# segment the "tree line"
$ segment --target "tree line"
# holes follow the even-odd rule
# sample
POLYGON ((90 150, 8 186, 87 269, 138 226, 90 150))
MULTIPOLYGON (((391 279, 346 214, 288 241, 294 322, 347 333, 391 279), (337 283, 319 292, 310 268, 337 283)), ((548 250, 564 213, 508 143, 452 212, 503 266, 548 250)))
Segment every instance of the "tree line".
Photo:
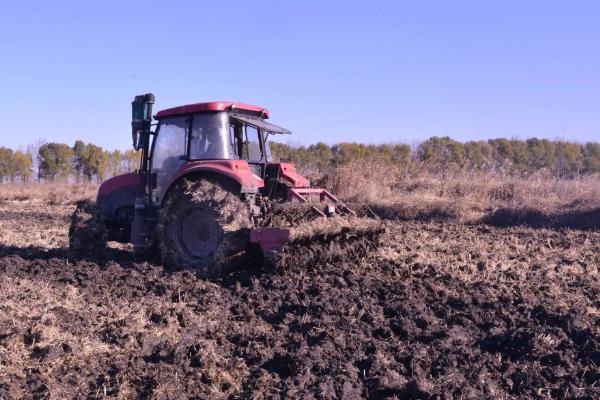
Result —
POLYGON ((434 173, 440 173, 450 171, 467 171, 498 172, 522 175, 540 171, 561 178, 573 178, 583 175, 600 173, 600 143, 590 142, 581 144, 563 141, 533 138, 522 140, 501 138, 484 141, 470 141, 462 143, 447 137, 432 137, 414 147, 404 144, 393 144, 371 145, 356 143, 340 143, 332 146, 322 143, 306 146, 295 147, 285 144, 271 142, 271 148, 275 159, 294 163, 304 173, 325 173, 329 167, 359 160, 378 160, 408 168, 423 170, 434 173))
POLYGON ((28 182, 33 179, 46 182, 100 182, 109 177, 134 170, 138 164, 139 154, 133 150, 123 151, 118 150, 108 151, 96 145, 78 140, 72 146, 62 143, 45 143, 35 146, 25 151, 21 150, 14 151, 8 148, 0 147, 0 183, 7 182, 28 182))
MULTIPOLYGON (((485 141, 470 141, 462 143, 447 137, 433 137, 413 147, 405 144, 385 144, 375 145, 343 142, 331 146, 321 143, 305 146, 295 146, 274 142, 270 144, 274 159, 293 163, 305 174, 325 173, 329 168, 359 160, 377 160, 407 168, 416 168, 435 173, 450 171, 491 171, 512 174, 525 174, 541 171, 560 178, 574 178, 579 176, 600 173, 600 143, 590 142, 581 144, 563 141, 532 138, 524 140, 498 138, 485 141)), ((116 150, 108 151, 96 145, 78 140, 72 146, 62 143, 45 143, 25 151, 0 147, 0 182, 27 182, 33 179, 49 182, 57 181, 98 182, 109 177, 134 170, 138 166, 139 154, 133 150, 124 151, 116 150)))

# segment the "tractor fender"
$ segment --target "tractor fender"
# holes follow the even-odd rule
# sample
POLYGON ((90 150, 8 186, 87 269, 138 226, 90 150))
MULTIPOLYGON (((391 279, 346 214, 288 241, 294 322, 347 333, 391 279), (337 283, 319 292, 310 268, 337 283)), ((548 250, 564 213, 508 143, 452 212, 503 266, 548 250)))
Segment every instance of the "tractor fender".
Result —
POLYGON ((279 169, 279 176, 293 187, 296 188, 306 188, 310 187, 310 181, 302 175, 298 173, 294 165, 289 163, 277 162, 272 162, 267 164, 267 167, 274 167, 279 169))
POLYGON ((112 221, 116 220, 118 210, 127 207, 133 208, 135 199, 136 192, 140 183, 140 176, 136 173, 128 173, 113 177, 107 180, 100 185, 97 196, 97 204, 103 219, 112 221))
POLYGON ((191 179, 195 180, 203 178, 220 183, 225 189, 239 194, 244 193, 257 193, 260 188, 264 187, 264 183, 263 179, 253 173, 247 162, 242 160, 218 160, 216 161, 198 161, 186 163, 177 171, 172 182, 166 192, 161 202, 168 197, 168 193, 184 179, 191 179))

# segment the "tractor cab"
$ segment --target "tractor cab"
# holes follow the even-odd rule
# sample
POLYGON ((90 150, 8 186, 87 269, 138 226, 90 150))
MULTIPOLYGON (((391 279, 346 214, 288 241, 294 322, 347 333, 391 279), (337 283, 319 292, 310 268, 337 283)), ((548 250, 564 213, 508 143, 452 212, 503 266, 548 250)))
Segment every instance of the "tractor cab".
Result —
MULTIPOLYGON (((226 102, 208 102, 191 104, 159 111, 154 117, 158 122, 155 131, 150 133, 152 138, 147 150, 147 167, 152 203, 160 203, 183 167, 193 165, 198 169, 216 167, 227 167, 233 165, 239 170, 242 165, 247 166, 252 174, 261 180, 265 179, 266 167, 272 158, 267 137, 272 134, 290 134, 288 130, 269 123, 264 120, 270 116, 266 109, 242 103, 226 102), (231 161, 245 161, 246 163, 231 163, 231 161)), ((257 181, 256 188, 262 187, 257 181)))
POLYGON ((223 160, 245 160, 249 163, 259 166, 271 161, 271 155, 267 139, 270 134, 291 133, 285 129, 266 122, 264 118, 268 118, 268 112, 261 108, 240 103, 214 102, 210 103, 199 103, 170 109, 159 112, 156 116, 159 122, 155 134, 155 138, 151 154, 152 163, 154 168, 161 168, 161 164, 166 160, 174 157, 180 161, 223 160))
POLYGON ((263 164, 272 160, 267 139, 270 134, 290 134, 289 130, 277 126, 264 121, 270 116, 267 110, 259 107, 241 103, 223 102, 210 102, 193 104, 160 111, 155 117, 159 122, 155 134, 157 141, 153 148, 152 156, 160 156, 159 152, 166 151, 160 148, 161 144, 169 144, 169 140, 175 140, 180 144, 177 151, 183 153, 187 161, 210 160, 245 160, 254 164, 263 164))

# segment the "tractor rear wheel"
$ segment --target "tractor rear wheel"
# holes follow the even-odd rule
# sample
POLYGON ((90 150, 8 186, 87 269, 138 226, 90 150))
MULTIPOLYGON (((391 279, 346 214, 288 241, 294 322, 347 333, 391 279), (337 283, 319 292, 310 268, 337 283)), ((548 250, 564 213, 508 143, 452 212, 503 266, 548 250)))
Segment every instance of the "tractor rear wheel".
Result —
POLYGON ((161 255, 165 264, 174 268, 190 268, 204 275, 218 275, 223 267, 230 263, 234 256, 244 251, 248 245, 248 229, 250 225, 249 209, 236 194, 225 190, 221 185, 205 180, 198 181, 186 181, 171 193, 159 215, 158 236, 161 255))

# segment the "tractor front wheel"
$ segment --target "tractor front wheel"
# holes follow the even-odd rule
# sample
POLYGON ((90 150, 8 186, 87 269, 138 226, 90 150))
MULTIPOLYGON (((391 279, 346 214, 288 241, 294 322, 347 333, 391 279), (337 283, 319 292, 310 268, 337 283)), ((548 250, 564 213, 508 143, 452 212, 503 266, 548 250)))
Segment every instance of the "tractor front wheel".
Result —
POLYGON ((186 181, 174 190, 169 196, 159 215, 158 234, 160 251, 165 264, 174 268, 190 268, 204 275, 218 275, 223 267, 236 255, 244 251, 248 244, 248 229, 250 225, 249 211, 247 205, 242 202, 238 195, 225 190, 219 184, 204 180, 198 181, 186 181))

